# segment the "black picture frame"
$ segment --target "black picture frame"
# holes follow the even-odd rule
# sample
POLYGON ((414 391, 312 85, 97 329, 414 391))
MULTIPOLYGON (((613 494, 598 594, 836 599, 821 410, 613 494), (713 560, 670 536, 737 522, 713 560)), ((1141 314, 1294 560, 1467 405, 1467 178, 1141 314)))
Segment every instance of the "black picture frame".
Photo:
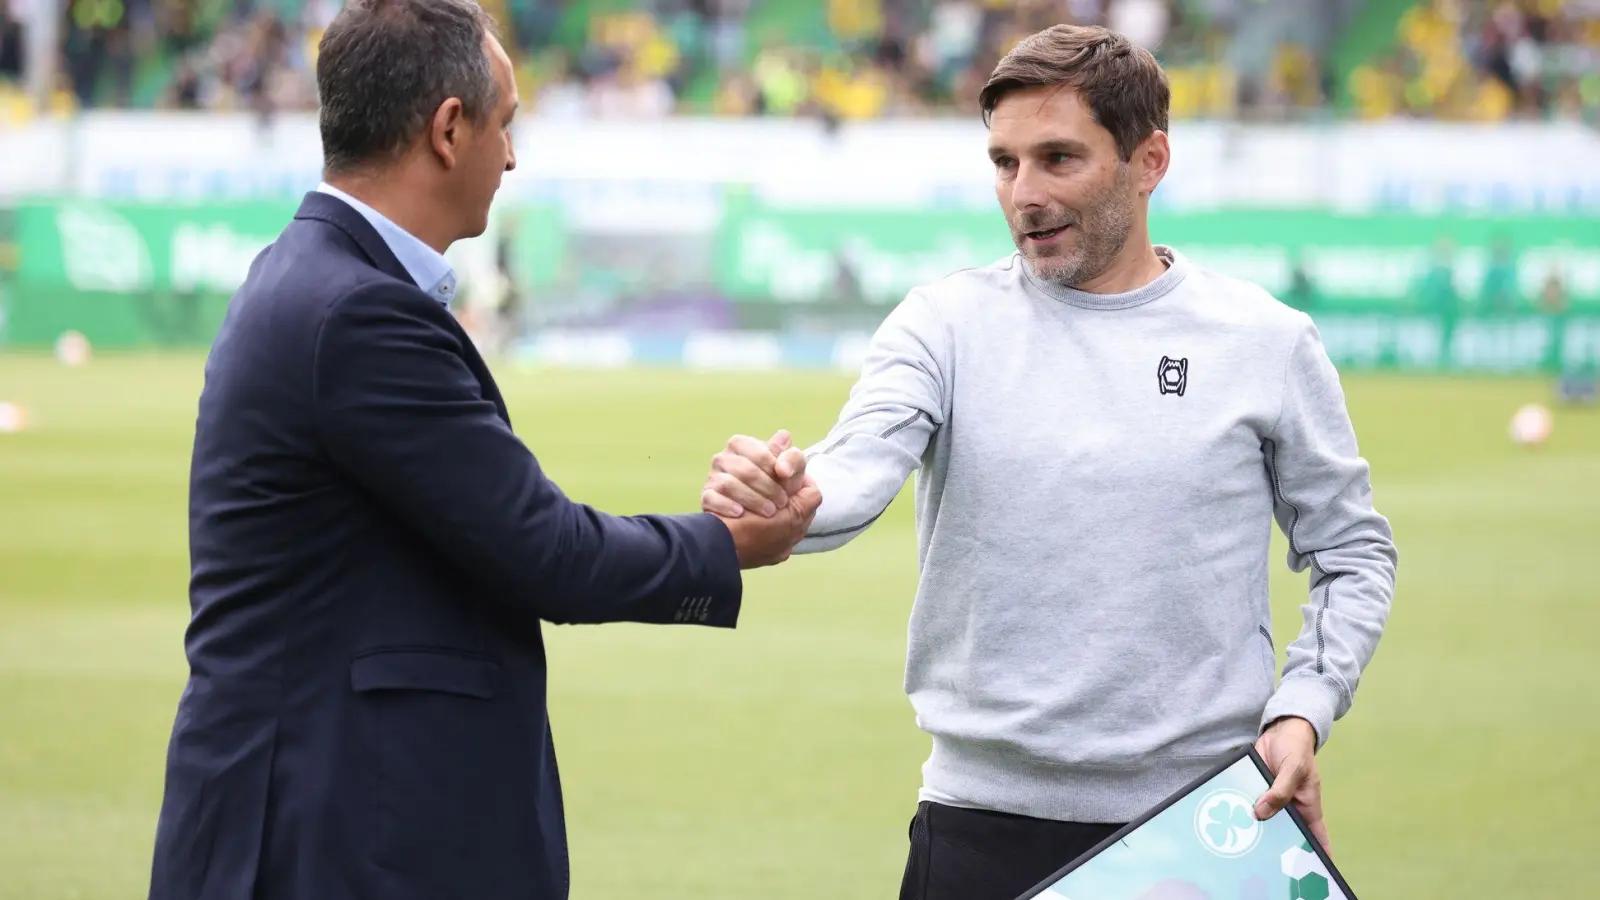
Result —
MULTIPOLYGON (((1086 865, 1102 852, 1115 845, 1181 800, 1203 787, 1213 779, 1245 758, 1250 759, 1267 783, 1271 784, 1275 777, 1252 743, 1239 748, 1204 774, 1198 777, 1077 858, 1050 875, 1015 900, 1030 900, 1037 897, 1068 874, 1086 865)), ((1320 860, 1331 878, 1348 900, 1357 900, 1357 896, 1321 845, 1312 835, 1303 818, 1291 804, 1282 811, 1288 814, 1305 841, 1320 860)))

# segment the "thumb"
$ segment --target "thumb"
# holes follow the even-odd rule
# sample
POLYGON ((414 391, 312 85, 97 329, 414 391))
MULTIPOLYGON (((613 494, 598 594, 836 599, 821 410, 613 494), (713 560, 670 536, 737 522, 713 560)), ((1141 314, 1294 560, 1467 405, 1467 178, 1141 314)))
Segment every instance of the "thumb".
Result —
POLYGON ((806 465, 806 458, 803 452, 793 447, 780 453, 775 468, 775 475, 784 482, 783 486, 786 491, 798 490, 800 477, 804 476, 806 465))
POLYGON ((1300 780, 1303 764, 1298 756, 1291 756, 1282 761, 1281 767, 1268 791, 1264 793, 1257 803, 1255 813, 1258 819, 1265 820, 1276 814, 1291 802, 1300 780))
POLYGON ((786 429, 779 429, 769 441, 769 449, 775 456, 792 447, 792 438, 790 432, 786 429))

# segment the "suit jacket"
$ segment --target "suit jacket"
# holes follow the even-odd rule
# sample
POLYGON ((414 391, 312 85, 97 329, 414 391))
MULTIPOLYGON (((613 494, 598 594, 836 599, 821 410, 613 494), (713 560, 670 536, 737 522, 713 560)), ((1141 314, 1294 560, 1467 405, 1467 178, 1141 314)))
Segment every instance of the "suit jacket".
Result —
POLYGON ((195 432, 190 485, 191 622, 184 639, 191 672, 172 728, 152 871, 150 900, 542 900, 567 896, 569 876, 560 782, 547 713, 541 622, 736 625, 743 585, 727 527, 709 515, 612 517, 567 499, 516 436, 490 371, 447 309, 415 284, 373 227, 343 200, 313 192, 277 240, 257 257, 227 313, 206 364, 195 432))

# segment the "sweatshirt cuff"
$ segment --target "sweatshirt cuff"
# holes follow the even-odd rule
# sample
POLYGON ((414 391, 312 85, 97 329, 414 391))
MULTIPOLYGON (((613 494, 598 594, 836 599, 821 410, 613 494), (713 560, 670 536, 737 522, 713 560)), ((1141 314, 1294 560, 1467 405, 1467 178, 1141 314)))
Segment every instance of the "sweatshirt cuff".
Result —
POLYGON ((1266 705, 1259 728, 1263 733, 1274 721, 1286 717, 1299 717, 1309 722, 1315 731, 1317 743, 1316 749, 1320 750, 1327 742, 1339 703, 1341 693, 1335 685, 1318 677, 1297 677, 1283 680, 1266 705))

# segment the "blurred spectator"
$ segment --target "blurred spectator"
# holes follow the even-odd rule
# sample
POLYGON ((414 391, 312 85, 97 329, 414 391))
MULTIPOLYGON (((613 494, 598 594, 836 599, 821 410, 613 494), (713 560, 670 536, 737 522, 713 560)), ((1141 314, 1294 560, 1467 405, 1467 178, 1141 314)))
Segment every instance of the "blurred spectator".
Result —
POLYGON ((672 90, 660 75, 651 72, 636 62, 619 66, 595 78, 590 87, 589 108, 594 116, 600 118, 627 118, 641 119, 665 117, 673 112, 675 100, 672 90))
POLYGON ((809 98, 811 70, 801 52, 774 40, 769 40, 756 56, 752 68, 759 113, 784 116, 796 114, 809 98))
POLYGON ((530 86, 526 85, 518 89, 523 93, 529 95, 531 114, 543 118, 575 119, 585 116, 587 100, 587 87, 579 78, 567 56, 563 52, 550 55, 547 71, 530 86))
POLYGON ((0 0, 0 82, 11 80, 21 82, 24 71, 24 50, 22 24, 24 0, 0 0))
POLYGON ((1564 283, 1559 271, 1552 270, 1546 277, 1540 292, 1540 309, 1547 314, 1556 315, 1564 314, 1568 310, 1568 306, 1564 283))
POLYGON ((1426 311, 1442 314, 1452 314, 1460 310, 1460 299, 1456 286, 1455 243, 1447 237, 1441 237, 1435 242, 1432 254, 1420 274, 1415 290, 1416 295, 1426 311))
POLYGON ((722 78, 713 102, 712 113, 717 116, 734 117, 752 116, 758 113, 761 100, 759 92, 753 80, 746 73, 737 72, 726 75, 722 78))
POLYGON ((845 56, 823 67, 813 81, 813 89, 819 106, 829 117, 845 120, 877 118, 881 116, 889 100, 888 75, 881 66, 870 60, 865 61, 845 56))
MULTIPOLYGON (((677 114, 815 116, 834 121, 893 116, 973 113, 977 91, 1000 56, 1026 35, 1058 22, 1107 25, 1156 53, 1170 73, 1174 118, 1233 116, 1292 118, 1343 110, 1363 118, 1420 117, 1489 121, 1518 117, 1600 122, 1600 0, 1417 0, 1400 19, 1391 46, 1374 43, 1364 59, 1334 74, 1325 55, 1334 40, 1284 40, 1245 78, 1232 69, 1234 31, 1247 23, 1254 0, 760 0, 485 0, 518 64, 519 85, 537 116, 658 116, 677 114)), ((272 111, 315 108, 314 69, 317 42, 343 0, 66 0, 62 33, 64 77, 80 106, 164 106, 181 109, 272 111)), ((22 0, 0 0, 0 86, 23 77, 22 0)))
POLYGON ((1502 235, 1492 241, 1490 257, 1484 271, 1480 302, 1483 310, 1499 314, 1508 314, 1516 311, 1521 299, 1519 295, 1517 260, 1515 250, 1508 238, 1502 235))
POLYGON ((1356 68, 1349 83, 1358 114, 1368 118, 1403 116, 1485 121, 1557 118, 1600 122, 1600 4, 1593 0, 1426 0, 1411 7, 1399 22, 1395 51, 1356 68))

